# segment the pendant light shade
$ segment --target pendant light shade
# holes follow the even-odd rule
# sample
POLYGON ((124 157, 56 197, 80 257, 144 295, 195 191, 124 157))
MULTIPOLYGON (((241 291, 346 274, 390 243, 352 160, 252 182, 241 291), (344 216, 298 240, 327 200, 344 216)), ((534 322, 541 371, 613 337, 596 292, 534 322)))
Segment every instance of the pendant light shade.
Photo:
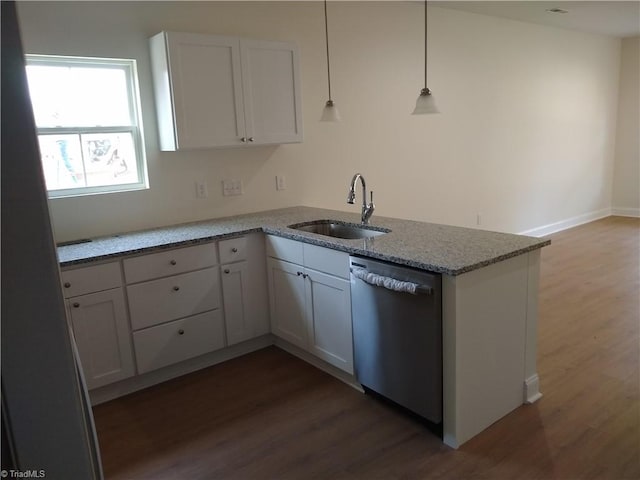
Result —
POLYGON ((321 116, 321 121, 330 122, 340 122, 341 118, 340 114, 337 108, 332 100, 328 100, 326 103, 321 116))
POLYGON ((327 0, 324 0, 325 33, 325 34, 327 65, 328 95, 328 99, 323 110, 320 121, 327 122, 337 122, 341 121, 341 116, 336 106, 331 97, 331 86, 330 63, 328 31, 327 2, 327 0))
POLYGON ((430 90, 427 86, 427 27, 428 23, 427 18, 427 0, 425 0, 424 5, 424 84, 424 88, 421 89, 420 94, 417 99, 415 108, 412 113, 413 115, 428 114, 441 113, 436 105, 435 100, 430 90))
POLYGON ((414 111, 412 113, 413 115, 426 114, 440 113, 433 96, 428 88, 424 88, 418 97, 414 111))

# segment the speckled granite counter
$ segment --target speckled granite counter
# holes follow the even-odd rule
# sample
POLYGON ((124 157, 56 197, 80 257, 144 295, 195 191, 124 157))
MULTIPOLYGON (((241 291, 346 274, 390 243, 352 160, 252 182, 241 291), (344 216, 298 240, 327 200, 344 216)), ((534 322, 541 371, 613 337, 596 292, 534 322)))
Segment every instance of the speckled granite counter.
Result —
POLYGON ((63 267, 110 259, 116 257, 226 238, 259 231, 356 254, 455 276, 494 263, 549 245, 551 240, 531 237, 376 216, 371 219, 370 227, 391 229, 391 232, 374 238, 352 240, 329 237, 288 228, 289 225, 323 219, 356 224, 360 222, 359 213, 352 213, 307 207, 292 207, 199 222, 172 226, 93 239, 89 242, 58 247, 59 262, 63 267))

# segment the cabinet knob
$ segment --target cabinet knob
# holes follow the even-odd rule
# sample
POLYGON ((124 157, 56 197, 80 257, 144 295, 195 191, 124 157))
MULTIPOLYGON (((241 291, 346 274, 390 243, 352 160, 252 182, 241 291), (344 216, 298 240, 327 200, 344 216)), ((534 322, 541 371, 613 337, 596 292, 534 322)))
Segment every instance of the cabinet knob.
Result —
POLYGON ((302 274, 303 278, 305 278, 305 279, 309 277, 309 275, 307 274, 302 274))
POLYGON ((174 286, 173 289, 175 291, 179 291, 180 289, 180 287, 178 286, 174 286))
POLYGON ((241 137, 240 141, 244 143, 248 142, 247 141, 247 138, 245 137, 241 137))
POLYGON ((175 259, 171 259, 173 260, 170 260, 170 264, 174 266, 178 263, 177 262, 175 259))
POLYGON ((248 141, 250 142, 254 142, 255 141, 254 137, 249 137, 248 141))
POLYGON ((182 329, 181 328, 178 332, 179 335, 184 335, 185 331, 182 329))
POLYGON ((239 250, 235 247, 234 246, 231 250, 233 253, 237 253, 238 251, 239 250))
POLYGON ((303 273, 299 271, 295 273, 297 273, 297 276, 299 276, 303 275, 303 273))
POLYGON ((224 273, 227 274, 231 273, 230 272, 230 270, 228 269, 224 269, 224 273))
POLYGON ((64 285, 65 288, 70 288, 71 286, 72 285, 68 282, 65 282, 64 285))
POLYGON ((73 303, 73 307, 75 308, 79 308, 80 306, 80 304, 78 302, 74 302, 76 303, 73 303))

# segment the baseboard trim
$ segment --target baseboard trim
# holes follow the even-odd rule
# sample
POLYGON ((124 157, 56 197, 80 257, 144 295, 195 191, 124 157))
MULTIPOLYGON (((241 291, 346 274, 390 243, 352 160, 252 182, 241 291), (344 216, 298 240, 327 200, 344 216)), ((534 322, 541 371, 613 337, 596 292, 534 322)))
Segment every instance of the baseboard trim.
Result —
POLYGON ((640 218, 640 208, 622 207, 612 207, 612 215, 617 216, 640 218))
POLYGON ((571 228, 587 223, 607 217, 612 215, 612 209, 610 208, 603 209, 583 214, 563 220, 528 230, 518 233, 521 235, 527 235, 537 237, 541 237, 562 231, 571 228))
POLYGON ((274 337, 274 345, 291 354, 334 377, 362 393, 364 391, 361 386, 357 381, 354 375, 349 374, 329 364, 306 351, 278 337, 274 337))
POLYGON ((270 333, 223 349, 172 365, 128 378, 118 382, 94 389, 89 392, 91 405, 94 406, 114 399, 193 372, 215 365, 269 346, 274 345, 274 338, 270 333))
POLYGON ((273 345, 303 360, 317 368, 324 371, 359 391, 363 392, 362 388, 353 375, 348 374, 301 349, 271 334, 268 334, 219 350, 153 371, 131 377, 118 382, 94 389, 89 392, 91 405, 94 406, 164 382, 232 359, 273 345))
POLYGON ((531 404, 535 402, 540 399, 542 395, 539 390, 539 378, 537 374, 535 374, 526 379, 524 383, 524 404, 531 404))

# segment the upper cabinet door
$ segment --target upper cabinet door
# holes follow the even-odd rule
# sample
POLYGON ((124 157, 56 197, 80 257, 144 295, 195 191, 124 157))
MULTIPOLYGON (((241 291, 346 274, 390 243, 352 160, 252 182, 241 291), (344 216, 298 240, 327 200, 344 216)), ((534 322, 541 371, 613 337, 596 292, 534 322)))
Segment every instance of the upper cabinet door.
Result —
POLYGON ((246 139, 242 90, 239 38, 207 35, 164 32, 151 38, 151 51, 159 124, 161 150, 194 149, 221 146, 238 146, 246 139))
POLYGON ((297 46, 293 43, 240 39, 242 65, 245 118, 248 138, 252 142, 259 144, 289 143, 302 142, 302 123, 299 63, 299 54, 297 46))

